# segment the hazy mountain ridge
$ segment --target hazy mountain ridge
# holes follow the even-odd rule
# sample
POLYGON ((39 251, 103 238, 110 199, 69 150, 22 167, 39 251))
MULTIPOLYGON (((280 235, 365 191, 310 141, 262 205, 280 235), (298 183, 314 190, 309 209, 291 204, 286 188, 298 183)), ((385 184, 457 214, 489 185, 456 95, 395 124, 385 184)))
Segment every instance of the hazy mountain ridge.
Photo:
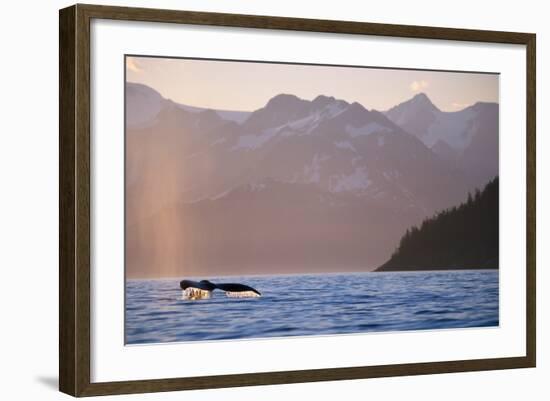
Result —
POLYGON ((396 212, 388 204, 355 196, 350 192, 330 193, 321 190, 314 184, 287 183, 268 179, 263 181, 238 187, 214 199, 207 199, 191 203, 183 203, 164 208, 154 215, 127 228, 128 273, 136 277, 145 277, 151 274, 149 267, 153 265, 164 275, 214 275, 231 274, 236 270, 243 274, 254 274, 276 272, 292 272, 296 269, 313 272, 331 271, 336 264, 345 271, 365 269, 365 265, 381 264, 399 238, 405 221, 419 220, 408 211, 396 212), (139 240, 144 233, 148 241, 139 240), (185 224, 173 224, 178 221, 185 224))
MULTIPOLYGON (((405 228, 418 223, 433 212, 463 201, 471 184, 468 177, 418 139, 393 122, 383 113, 368 110, 358 103, 350 103, 327 96, 319 96, 310 102, 285 93, 274 97, 262 108, 251 113, 240 123, 222 118, 219 112, 190 110, 164 98, 154 116, 134 122, 133 112, 127 110, 127 195, 126 200, 128 260, 129 274, 147 277, 150 264, 163 264, 162 275, 178 274, 194 265, 211 270, 213 274, 236 265, 250 273, 273 271, 275 265, 303 265, 306 271, 317 271, 338 260, 350 270, 359 270, 378 265, 386 259, 405 228), (257 250, 270 246, 273 252, 263 254, 257 250), (335 245, 347 237, 348 245, 335 245), (161 232, 171 239, 158 240, 161 232), (295 247, 287 243, 292 237, 296 240, 295 247)), ((140 110, 159 99, 143 99, 145 89, 141 89, 133 100, 131 90, 127 92, 127 108, 140 110)))
POLYGON ((237 123, 241 123, 247 119, 251 113, 246 111, 240 111, 215 109, 204 108, 177 103, 171 100, 163 98, 161 94, 154 89, 146 85, 138 83, 126 82, 126 122, 129 127, 138 127, 145 123, 151 123, 155 118, 163 107, 170 103, 185 111, 192 113, 198 113, 206 111, 210 111, 214 112, 221 118, 227 121, 232 121, 237 123))

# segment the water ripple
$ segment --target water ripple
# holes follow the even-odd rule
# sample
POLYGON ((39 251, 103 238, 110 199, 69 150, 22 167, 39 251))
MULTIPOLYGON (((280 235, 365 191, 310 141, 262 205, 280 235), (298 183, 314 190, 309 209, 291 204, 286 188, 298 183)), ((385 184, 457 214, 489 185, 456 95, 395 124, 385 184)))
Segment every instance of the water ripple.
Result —
MULTIPOLYGON (((368 273, 309 275, 231 277, 231 281, 243 282, 256 288, 264 295, 260 298, 248 299, 226 298, 222 292, 215 291, 212 298, 198 301, 182 301, 179 280, 128 280, 126 286, 126 340, 128 344, 249 338, 390 331, 499 326, 499 299, 498 271, 471 271, 396 273, 368 273)), ((212 277, 212 281, 229 281, 212 277)))

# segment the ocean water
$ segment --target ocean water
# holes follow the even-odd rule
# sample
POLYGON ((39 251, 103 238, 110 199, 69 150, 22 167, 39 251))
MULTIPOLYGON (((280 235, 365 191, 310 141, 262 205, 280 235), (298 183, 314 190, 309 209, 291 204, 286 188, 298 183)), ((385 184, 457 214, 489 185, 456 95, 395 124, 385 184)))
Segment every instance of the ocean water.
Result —
POLYGON ((183 299, 178 279, 154 280, 126 280, 126 313, 125 322, 126 344, 134 344, 234 339, 397 331, 499 326, 499 293, 498 270, 472 270, 467 271, 454 271, 363 273, 300 275, 209 277, 212 282, 236 282, 252 286, 262 293, 261 298, 228 298, 221 290, 215 290, 210 299, 192 301, 183 299))

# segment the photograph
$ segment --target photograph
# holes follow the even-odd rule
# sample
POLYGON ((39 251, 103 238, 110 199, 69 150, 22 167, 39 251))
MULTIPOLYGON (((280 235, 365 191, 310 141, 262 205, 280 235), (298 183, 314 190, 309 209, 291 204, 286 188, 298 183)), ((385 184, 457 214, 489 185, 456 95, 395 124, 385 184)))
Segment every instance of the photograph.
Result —
POLYGON ((126 345, 361 334, 427 330, 461 330, 499 326, 499 72, 410 69, 375 65, 332 65, 250 60, 205 59, 128 54, 124 55, 124 181, 124 336, 126 345))

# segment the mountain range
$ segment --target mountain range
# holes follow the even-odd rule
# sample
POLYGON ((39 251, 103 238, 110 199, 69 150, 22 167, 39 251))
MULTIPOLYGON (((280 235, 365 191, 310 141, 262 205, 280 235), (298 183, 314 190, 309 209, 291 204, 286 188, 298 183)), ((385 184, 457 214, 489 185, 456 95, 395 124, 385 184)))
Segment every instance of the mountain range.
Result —
POLYGON ((492 178, 498 175, 499 167, 498 155, 499 139, 499 104, 480 102, 456 112, 445 112, 438 109, 425 94, 421 93, 411 99, 396 106, 385 112, 387 117, 406 131, 414 135, 436 154, 465 175, 472 186, 480 188, 492 178))
POLYGON ((301 272, 370 270, 386 261, 404 231, 437 211, 462 202, 470 190, 483 185, 498 173, 498 104, 478 103, 461 111, 451 113, 439 111, 423 93, 384 112, 366 109, 362 105, 321 95, 310 101, 288 94, 274 96, 261 108, 252 112, 203 109, 167 100, 153 89, 142 84, 126 83, 126 261, 128 274, 133 277, 181 275, 259 274, 281 272, 301 272))

